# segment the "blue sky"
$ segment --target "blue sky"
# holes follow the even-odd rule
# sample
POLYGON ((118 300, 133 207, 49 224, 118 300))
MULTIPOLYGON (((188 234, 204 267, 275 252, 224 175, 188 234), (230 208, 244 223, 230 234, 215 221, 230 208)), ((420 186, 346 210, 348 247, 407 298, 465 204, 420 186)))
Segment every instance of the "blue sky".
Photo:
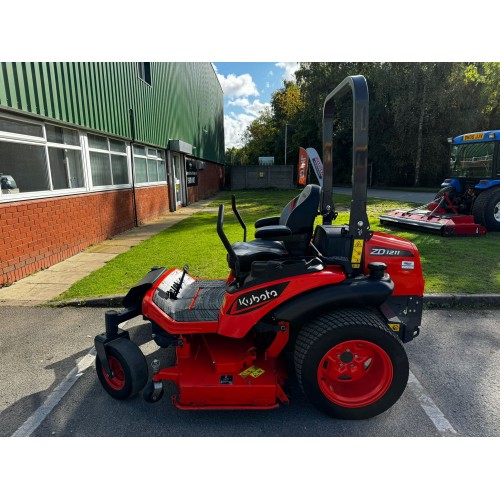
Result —
POLYGON ((272 62, 214 62, 213 64, 224 92, 224 110, 225 144, 226 148, 242 146, 242 136, 245 129, 258 115, 264 109, 269 105, 272 93, 283 85, 284 80, 293 80, 295 72, 298 68, 298 63, 272 62))

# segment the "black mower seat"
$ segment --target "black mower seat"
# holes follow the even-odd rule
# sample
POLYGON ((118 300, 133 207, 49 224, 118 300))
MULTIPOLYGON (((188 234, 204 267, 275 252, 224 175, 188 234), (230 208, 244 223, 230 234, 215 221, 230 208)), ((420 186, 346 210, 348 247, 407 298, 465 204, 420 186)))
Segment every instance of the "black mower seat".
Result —
MULTIPOLYGON (((279 217, 271 217, 258 220, 255 224, 256 231, 255 233, 256 239, 248 242, 238 242, 231 245, 238 259, 241 272, 249 272, 252 262, 274 260, 297 256, 306 256, 313 230, 314 221, 318 213, 321 189, 319 185, 310 184, 305 187, 301 193, 287 204, 279 217)), ((228 260, 231 270, 236 270, 230 256, 228 260)))
MULTIPOLYGON (((252 262, 257 261, 265 261, 282 259, 287 257, 288 253, 283 243, 278 241, 269 241, 258 239, 247 242, 238 242, 233 244, 232 247, 238 258, 241 272, 250 272, 252 262)), ((230 257, 228 256, 229 267, 234 270, 235 266, 230 257)))

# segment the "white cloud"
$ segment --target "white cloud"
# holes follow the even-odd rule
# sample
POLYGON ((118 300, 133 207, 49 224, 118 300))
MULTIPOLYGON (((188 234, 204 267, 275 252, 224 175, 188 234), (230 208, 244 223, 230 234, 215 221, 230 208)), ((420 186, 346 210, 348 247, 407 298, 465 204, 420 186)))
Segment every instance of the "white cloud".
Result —
POLYGON ((244 107, 245 111, 256 117, 257 116, 265 109, 270 107, 270 103, 262 103, 257 99, 251 103, 244 107))
POLYGON ((288 80, 295 81, 295 73, 299 68, 299 63, 291 62, 293 63, 279 62, 274 65, 285 70, 282 76, 283 81, 284 80, 288 80))
POLYGON ((224 93, 225 97, 235 97, 258 96, 259 94, 251 75, 247 73, 237 76, 234 74, 230 74, 226 77, 223 75, 216 73, 224 93))
POLYGON ((246 98, 240 98, 228 101, 228 106, 235 106, 243 108, 243 109, 246 114, 250 114, 256 117, 265 109, 271 105, 268 103, 263 103, 258 99, 254 99, 252 103, 246 98))
POLYGON ((224 118, 225 140, 225 147, 226 149, 234 147, 239 148, 243 146, 243 134, 248 125, 256 118, 251 115, 230 113, 230 115, 225 115, 224 118))
POLYGON ((256 99, 252 102, 245 98, 239 98, 228 102, 228 106, 242 107, 244 113, 239 113, 231 112, 224 116, 225 140, 225 148, 237 147, 238 148, 243 146, 243 133, 248 126, 262 111, 271 105, 268 103, 263 103, 256 99))
POLYGON ((249 100, 246 98, 238 98, 240 99, 236 99, 228 101, 228 106, 237 106, 244 107, 249 105, 249 100))

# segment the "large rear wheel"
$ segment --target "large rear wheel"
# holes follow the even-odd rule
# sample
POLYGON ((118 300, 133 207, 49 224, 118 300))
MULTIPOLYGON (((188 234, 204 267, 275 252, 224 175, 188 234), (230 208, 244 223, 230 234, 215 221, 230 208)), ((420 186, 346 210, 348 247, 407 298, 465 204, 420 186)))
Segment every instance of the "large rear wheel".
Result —
POLYGON ((400 340, 386 325, 376 313, 365 309, 346 309, 322 315, 301 329, 297 338, 294 358, 297 377, 304 393, 316 407, 333 417, 343 419, 364 419, 373 417, 387 410, 400 398, 406 387, 409 373, 408 358, 400 340))
POLYGON ((472 210, 475 222, 484 226, 489 231, 500 231, 500 187, 495 188, 491 188, 479 194, 474 203, 472 210))
POLYGON ((110 368, 113 373, 114 377, 109 377, 103 367, 98 356, 96 359, 96 370, 100 383, 109 395, 116 399, 122 400, 131 397, 144 388, 148 379, 148 368, 146 358, 138 346, 128 339, 121 338, 114 341, 106 347, 107 358, 110 368))

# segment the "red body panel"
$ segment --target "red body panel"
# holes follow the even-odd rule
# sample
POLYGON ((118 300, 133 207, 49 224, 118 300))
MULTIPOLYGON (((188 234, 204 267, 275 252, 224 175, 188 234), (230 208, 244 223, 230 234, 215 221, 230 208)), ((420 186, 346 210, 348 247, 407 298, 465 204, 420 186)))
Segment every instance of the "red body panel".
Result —
POLYGON ((258 285, 254 287, 242 290, 241 292, 232 294, 226 294, 222 309, 217 332, 222 335, 234 338, 243 338, 255 324, 280 304, 306 291, 316 288, 328 285, 333 285, 345 280, 345 275, 341 268, 332 268, 316 273, 296 276, 258 285), (258 305, 253 309, 248 308, 248 312, 241 312, 235 311, 235 307, 243 294, 250 294, 280 284, 287 284, 281 295, 273 299, 267 301, 261 306, 258 305))
MULTIPOLYGON (((215 335, 197 335, 183 338, 183 345, 177 348, 177 366, 162 370, 154 376, 154 381, 170 380, 177 384, 179 394, 173 401, 179 409, 197 410, 218 409, 271 409, 278 407, 278 402, 289 403, 282 388, 286 375, 277 358, 281 349, 276 350, 273 357, 268 349, 264 355, 258 355, 251 337, 237 340, 215 335)), ((289 336, 285 330, 285 337, 289 336)))
POLYGON ((368 264, 372 262, 384 262, 387 266, 387 271, 395 285, 393 295, 406 295, 423 296, 425 282, 423 276, 419 253, 416 246, 411 242, 400 237, 383 233, 375 232, 370 240, 366 242, 364 252, 364 262, 363 273, 369 274, 368 264))
POLYGON ((256 323, 278 305, 303 292, 327 285, 339 283, 345 279, 345 275, 340 267, 333 267, 328 270, 320 272, 286 278, 247 288, 233 294, 226 293, 221 309, 218 322, 179 322, 174 320, 153 303, 153 295, 162 282, 174 269, 165 272, 146 294, 143 300, 142 310, 144 315, 149 319, 154 321, 170 334, 180 335, 214 333, 233 338, 243 338, 256 323), (262 305, 256 304, 253 308, 249 307, 248 311, 236 311, 236 305, 241 297, 248 294, 251 296, 266 289, 283 284, 284 290, 277 298, 267 297, 262 305))

